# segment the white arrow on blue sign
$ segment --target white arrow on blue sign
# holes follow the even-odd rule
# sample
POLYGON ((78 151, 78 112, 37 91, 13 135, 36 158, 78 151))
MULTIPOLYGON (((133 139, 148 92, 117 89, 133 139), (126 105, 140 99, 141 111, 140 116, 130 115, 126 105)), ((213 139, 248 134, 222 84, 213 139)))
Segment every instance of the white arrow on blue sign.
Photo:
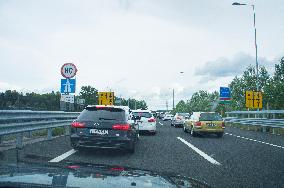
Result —
POLYGON ((75 93, 76 83, 76 79, 61 79, 61 93, 75 93))

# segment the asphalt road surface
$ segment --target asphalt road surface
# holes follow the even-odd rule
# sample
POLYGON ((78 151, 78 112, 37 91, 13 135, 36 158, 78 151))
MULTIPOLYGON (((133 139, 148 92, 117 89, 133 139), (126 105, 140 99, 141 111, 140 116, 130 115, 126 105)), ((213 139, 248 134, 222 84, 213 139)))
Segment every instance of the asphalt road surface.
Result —
POLYGON ((25 146, 20 150, 13 149, 0 152, 0 164, 11 162, 22 161, 50 164, 52 162, 65 164, 67 161, 124 166, 160 172, 167 172, 191 177, 205 182, 214 187, 284 187, 284 137, 265 133, 241 130, 234 128, 226 128, 225 135, 221 138, 217 138, 215 135, 192 137, 188 133, 184 133, 183 129, 171 127, 169 122, 161 121, 157 123, 157 133, 155 136, 147 135, 141 135, 134 154, 110 150, 92 150, 76 151, 71 148, 68 136, 56 138, 50 141, 44 141, 25 146))

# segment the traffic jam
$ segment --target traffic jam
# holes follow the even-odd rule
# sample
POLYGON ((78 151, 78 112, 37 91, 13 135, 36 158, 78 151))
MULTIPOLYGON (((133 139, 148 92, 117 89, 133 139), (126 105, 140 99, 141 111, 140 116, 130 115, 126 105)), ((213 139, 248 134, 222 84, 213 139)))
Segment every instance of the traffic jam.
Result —
POLYGON ((214 134, 218 137, 222 137, 224 133, 225 124, 221 116, 215 112, 203 112, 183 113, 177 113, 173 115, 169 112, 160 112, 138 109, 140 110, 132 110, 127 106, 101 105, 88 105, 81 113, 78 117, 71 125, 71 129, 70 142, 73 148, 77 150, 84 148, 116 149, 123 150, 133 154, 135 151, 135 145, 139 139, 140 134, 147 134, 154 135, 158 133, 157 128, 157 118, 163 121, 170 121, 171 125, 176 128, 181 127, 185 133, 189 133, 193 138, 201 134, 214 134))

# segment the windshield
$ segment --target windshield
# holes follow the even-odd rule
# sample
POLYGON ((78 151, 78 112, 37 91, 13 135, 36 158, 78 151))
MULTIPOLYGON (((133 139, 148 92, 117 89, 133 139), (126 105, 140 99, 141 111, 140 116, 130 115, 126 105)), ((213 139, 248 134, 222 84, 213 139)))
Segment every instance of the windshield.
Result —
POLYGON ((189 115, 189 113, 178 113, 177 115, 179 116, 188 117, 189 115))
POLYGON ((200 117, 199 118, 200 121, 222 121, 222 118, 219 114, 215 113, 201 113, 200 117))
POLYGON ((101 109, 97 110, 88 108, 89 109, 85 109, 78 117, 78 121, 96 121, 94 122, 101 121, 111 121, 118 122, 125 121, 125 114, 124 110, 118 109, 101 109))
POLYGON ((47 187, 87 187, 83 180, 91 182, 91 187, 167 187, 165 181, 178 184, 170 187, 195 187, 196 183, 190 183, 167 176, 173 175, 207 183, 210 187, 223 188, 260 188, 273 188, 284 187, 284 6, 284 0, 0 0, 0 186, 10 187, 2 182, 21 181, 10 166, 25 165, 29 171, 25 177, 28 182, 24 187, 38 187, 45 183, 47 187), (37 166, 42 171, 36 178, 32 178, 32 165, 37 166), (164 178, 149 178, 149 174, 168 175, 164 178), (82 168, 91 166, 92 173, 87 176, 82 168), (45 167, 64 169, 45 173, 45 167), (140 170, 152 171, 143 174, 140 170), (132 169, 130 173, 125 172, 127 168, 132 169), (72 178, 83 177, 79 181, 72 178), (99 165, 108 167, 102 170, 99 165))

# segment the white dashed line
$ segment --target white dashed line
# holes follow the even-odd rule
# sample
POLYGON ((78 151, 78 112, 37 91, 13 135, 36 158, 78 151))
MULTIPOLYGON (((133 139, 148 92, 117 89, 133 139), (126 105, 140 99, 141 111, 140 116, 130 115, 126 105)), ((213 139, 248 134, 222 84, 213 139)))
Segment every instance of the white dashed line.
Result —
POLYGON ((179 137, 176 138, 178 139, 192 149, 201 156, 205 159, 209 161, 211 163, 217 165, 221 165, 220 163, 205 153, 196 147, 185 140, 179 137))
POLYGON ((160 125, 164 125, 160 122, 159 123, 160 125))
POLYGON ((50 162, 59 162, 63 160, 76 152, 77 151, 73 149, 69 151, 49 161, 50 162))
POLYGON ((284 149, 284 146, 281 146, 273 144, 270 143, 257 140, 245 137, 243 137, 229 133, 225 133, 225 134, 239 138, 241 138, 247 140, 253 141, 256 142, 263 144, 269 145, 275 147, 281 148, 284 149))

